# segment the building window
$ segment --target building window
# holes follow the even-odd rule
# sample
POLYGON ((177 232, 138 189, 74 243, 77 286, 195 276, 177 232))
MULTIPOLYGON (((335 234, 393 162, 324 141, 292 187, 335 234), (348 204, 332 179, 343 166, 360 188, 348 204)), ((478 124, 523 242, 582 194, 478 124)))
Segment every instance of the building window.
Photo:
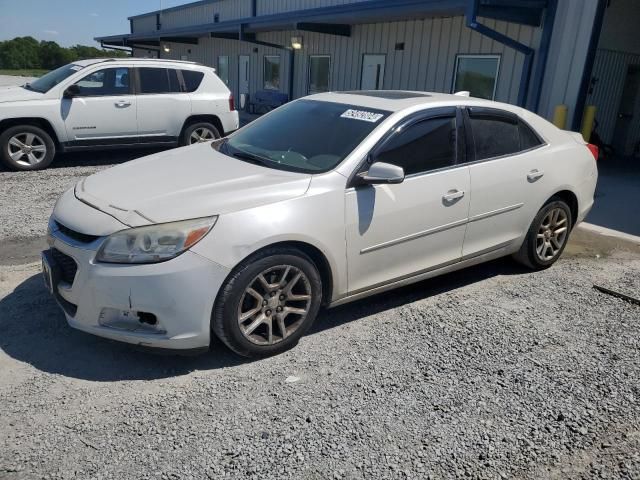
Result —
POLYGON ((229 56, 218 56, 218 68, 217 73, 220 79, 227 85, 229 84, 229 56))
POLYGON ((329 91, 330 75, 330 55, 310 55, 309 68, 308 93, 311 94, 329 91))
POLYGON ((280 90, 280 56, 264 56, 264 89, 280 90))
POLYGON ((496 55, 458 55, 456 59, 453 84, 453 92, 464 91, 469 91, 471 96, 479 98, 489 99, 493 100, 495 96, 500 60, 500 56, 496 55))

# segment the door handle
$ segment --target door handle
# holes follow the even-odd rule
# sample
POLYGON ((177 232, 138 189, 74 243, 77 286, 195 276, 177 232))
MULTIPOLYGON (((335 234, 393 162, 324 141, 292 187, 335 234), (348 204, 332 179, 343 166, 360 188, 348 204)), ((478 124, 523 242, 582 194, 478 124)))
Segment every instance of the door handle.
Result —
POLYGON ((121 100, 116 102, 115 101, 114 105, 119 108, 122 108, 131 106, 131 102, 121 100))
POLYGON ((450 203, 463 197, 464 197, 465 193, 464 191, 453 189, 448 192, 442 197, 444 202, 446 203, 450 203))
POLYGON ((544 173, 544 172, 534 169, 535 170, 531 170, 527 175, 527 178, 529 182, 534 182, 543 177, 544 173))

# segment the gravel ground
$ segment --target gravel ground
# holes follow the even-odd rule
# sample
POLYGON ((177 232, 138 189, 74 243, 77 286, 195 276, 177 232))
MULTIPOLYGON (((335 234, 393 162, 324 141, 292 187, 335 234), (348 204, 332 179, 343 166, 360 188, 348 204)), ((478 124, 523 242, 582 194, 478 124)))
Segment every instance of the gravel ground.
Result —
POLYGON ((238 358, 216 343, 209 354, 191 358, 158 356, 71 330, 42 286, 38 263, 0 266, 0 479, 60 478, 310 478, 618 478, 640 478, 640 339, 639 307, 593 290, 592 283, 617 285, 629 292, 640 292, 640 246, 608 245, 578 231, 567 255, 555 267, 539 273, 526 273, 507 261, 494 262, 325 312, 314 328, 294 350, 273 358, 251 362, 238 358))

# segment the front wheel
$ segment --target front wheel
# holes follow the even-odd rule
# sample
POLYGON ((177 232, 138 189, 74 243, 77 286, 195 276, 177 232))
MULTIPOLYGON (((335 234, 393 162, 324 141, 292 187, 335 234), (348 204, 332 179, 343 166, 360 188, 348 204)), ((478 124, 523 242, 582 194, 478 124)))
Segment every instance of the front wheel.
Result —
POLYGON ((561 255, 567 243, 573 226, 570 207, 562 200, 554 197, 540 210, 534 219, 528 231, 522 246, 519 251, 514 257, 517 261, 530 268, 537 270, 547 268, 554 264, 561 255))
POLYGON ((5 165, 13 170, 20 170, 24 171, 44 169, 52 162, 55 155, 55 144, 49 134, 41 128, 31 125, 20 125, 18 126, 10 127, 0 134, 0 147, 1 149, 0 158, 5 165))
POLYGON ((322 283, 320 275, 313 261, 302 252, 295 249, 269 249, 247 259, 236 268, 220 291, 213 314, 212 323, 213 331, 234 352, 247 357, 262 357, 280 353, 294 346, 314 322, 320 307, 322 295, 322 283))

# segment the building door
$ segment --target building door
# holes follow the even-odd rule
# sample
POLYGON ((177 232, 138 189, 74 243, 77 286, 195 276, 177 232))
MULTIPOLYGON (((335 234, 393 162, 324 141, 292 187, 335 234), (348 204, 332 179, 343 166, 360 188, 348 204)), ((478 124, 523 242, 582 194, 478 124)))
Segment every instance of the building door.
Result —
POLYGON ((241 109, 245 108, 246 97, 249 93, 249 67, 250 57, 247 55, 240 55, 238 65, 239 65, 238 86, 239 100, 241 109))
POLYGON ((385 64, 386 59, 385 55, 377 55, 365 54, 363 58, 363 62, 361 84, 361 90, 379 90, 383 87, 385 64))
POLYGON ((619 107, 612 143, 616 153, 623 155, 628 155, 632 154, 634 145, 630 144, 632 132, 631 126, 640 114, 640 65, 631 65, 628 69, 619 107))

